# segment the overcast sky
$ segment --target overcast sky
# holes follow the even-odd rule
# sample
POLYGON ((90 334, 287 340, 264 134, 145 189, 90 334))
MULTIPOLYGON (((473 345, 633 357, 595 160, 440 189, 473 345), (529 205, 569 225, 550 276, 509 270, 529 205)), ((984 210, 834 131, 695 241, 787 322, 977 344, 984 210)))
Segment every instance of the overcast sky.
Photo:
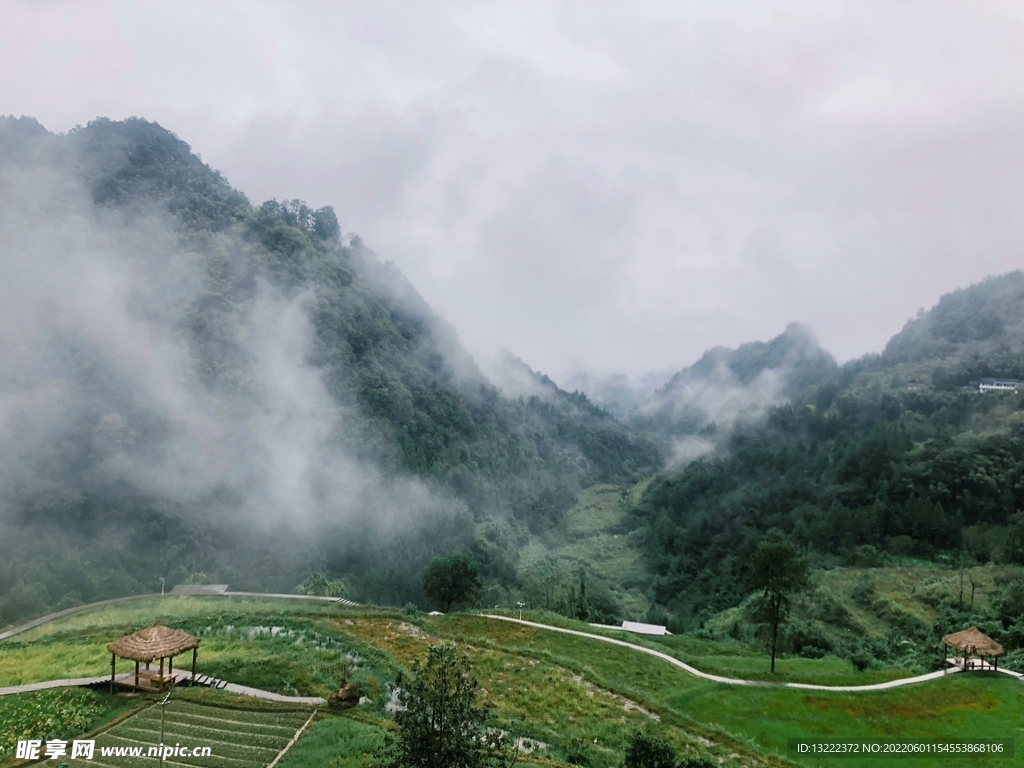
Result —
POLYGON ((710 346, 770 338, 794 320, 805 322, 840 360, 877 350, 922 306, 931 306, 944 292, 1022 265, 1024 218, 1024 4, 983 0, 750 2, 399 3, 257 2, 75 2, 3 0, 0 36, 0 113, 32 116, 61 133, 96 116, 144 116, 174 131, 256 203, 275 196, 334 206, 345 230, 357 232, 383 259, 395 261, 476 354, 504 346, 557 379, 579 370, 636 374, 688 365, 710 346))

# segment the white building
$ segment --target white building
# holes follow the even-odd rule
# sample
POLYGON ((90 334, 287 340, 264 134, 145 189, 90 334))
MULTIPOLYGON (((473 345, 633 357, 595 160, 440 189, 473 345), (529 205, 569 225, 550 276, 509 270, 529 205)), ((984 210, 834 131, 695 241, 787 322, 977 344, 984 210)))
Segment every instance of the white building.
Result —
POLYGON ((996 391, 1000 392, 1013 391, 1021 386, 1021 382, 1017 380, 1005 380, 1001 379, 985 378, 978 381, 978 388, 981 393, 996 391))

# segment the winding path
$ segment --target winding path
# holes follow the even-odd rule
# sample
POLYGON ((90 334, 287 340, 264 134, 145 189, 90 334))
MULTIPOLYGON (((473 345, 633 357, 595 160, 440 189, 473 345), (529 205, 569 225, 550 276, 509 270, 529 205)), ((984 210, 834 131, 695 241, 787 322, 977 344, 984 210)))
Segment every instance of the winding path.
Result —
MULTIPOLYGON (((954 667, 923 675, 867 685, 853 686, 834 686, 800 683, 781 683, 748 680, 726 677, 703 672, 665 653, 621 640, 600 635, 508 617, 489 614, 480 614, 488 618, 596 640, 627 648, 659 658, 697 677, 715 682, 733 685, 775 687, 840 692, 876 691, 925 682, 961 672, 962 668, 954 667)), ((1024 675, 1007 670, 1000 669, 1000 671, 1024 682, 1024 675)))
MULTIPOLYGON (((595 640, 631 649, 663 660, 699 678, 723 684, 748 686, 781 687, 796 689, 841 692, 879 691, 933 680, 961 672, 961 668, 954 666, 933 673, 868 685, 850 686, 833 686, 803 683, 757 681, 726 677, 703 672, 668 654, 629 642, 600 635, 493 614, 476 614, 487 618, 595 640)), ((4 640, 56 619, 75 613, 105 605, 162 596, 158 594, 147 594, 90 603, 47 615, 0 634, 0 641, 4 640)), ((109 678, 82 678, 39 682, 0 689, 0 696, 17 693, 60 687, 72 687, 92 684, 109 678)), ((340 598, 281 594, 238 592, 220 592, 201 595, 210 596, 303 599, 334 602, 348 607, 357 607, 356 603, 340 598)), ((280 701, 315 704, 323 703, 322 699, 311 697, 291 697, 229 683, 225 689, 235 693, 280 701)), ((997 670, 1024 683, 1024 675, 1008 670, 997 670)))

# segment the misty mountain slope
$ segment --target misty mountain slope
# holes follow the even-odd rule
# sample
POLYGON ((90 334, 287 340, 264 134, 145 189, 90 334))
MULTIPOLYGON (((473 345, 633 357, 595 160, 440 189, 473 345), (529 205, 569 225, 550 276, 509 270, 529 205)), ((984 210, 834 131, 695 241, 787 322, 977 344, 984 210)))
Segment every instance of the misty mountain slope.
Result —
MULTIPOLYGON (((473 547, 474 519, 511 513, 539 531, 556 523, 579 489, 601 479, 619 483, 653 471, 661 461, 656 448, 580 397, 556 391, 556 404, 506 397, 482 376, 451 327, 437 317, 393 265, 384 264, 355 237, 342 238, 334 210, 271 200, 255 208, 173 134, 146 120, 98 121, 58 137, 30 120, 3 119, 0 130, 0 446, 0 522, 8 571, 0 573, 4 618, 26 615, 53 605, 150 589, 160 575, 179 581, 196 570, 239 586, 290 589, 313 567, 328 567, 349 580, 363 598, 401 602, 418 597, 418 570, 439 550, 473 547), (56 551, 68 566, 55 572, 47 563, 56 551)), ((484 573, 510 573, 508 566, 483 560, 484 573)), ((483 550, 507 561, 515 552, 483 550)))
POLYGON ((968 380, 986 377, 1024 378, 1024 272, 1017 271, 998 277, 993 277, 943 296, 932 310, 909 322, 886 346, 879 363, 882 368, 901 368, 910 373, 917 372, 929 383, 944 385, 954 383, 965 385, 968 380))
POLYGON ((628 424, 656 436, 672 447, 672 464, 684 463, 714 447, 720 430, 728 430, 736 420, 758 420, 771 408, 797 395, 810 385, 822 382, 835 373, 837 366, 833 357, 819 346, 810 329, 793 322, 783 333, 767 342, 750 342, 732 350, 720 347, 709 350, 693 365, 677 373, 627 416, 628 424))
POLYGON ((934 558, 963 551, 978 562, 1024 563, 1024 446, 1024 393, 982 395, 962 390, 966 377, 983 370, 1006 376, 1022 363, 1014 325, 1024 312, 1020 273, 1011 273, 949 295, 894 337, 884 353, 848 363, 833 377, 806 390, 792 402, 770 409, 762 423, 740 424, 720 445, 718 451, 653 481, 633 512, 633 527, 642 531, 651 569, 656 573, 658 602, 671 607, 682 622, 698 622, 718 609, 737 604, 746 595, 746 565, 759 540, 773 527, 783 532, 821 563, 881 564, 894 557, 934 558), (928 385, 908 384, 912 371, 927 375, 928 385))

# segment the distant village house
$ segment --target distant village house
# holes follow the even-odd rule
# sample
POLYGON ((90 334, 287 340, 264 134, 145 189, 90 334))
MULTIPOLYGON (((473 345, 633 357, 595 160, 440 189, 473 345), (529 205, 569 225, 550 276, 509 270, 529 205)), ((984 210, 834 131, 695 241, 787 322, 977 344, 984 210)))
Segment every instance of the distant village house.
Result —
POLYGON ((1002 392, 1013 391, 1019 388, 1023 384, 1019 380, 1013 379, 1006 379, 984 378, 977 381, 972 381, 968 383, 968 389, 976 390, 980 393, 993 392, 1002 392))

